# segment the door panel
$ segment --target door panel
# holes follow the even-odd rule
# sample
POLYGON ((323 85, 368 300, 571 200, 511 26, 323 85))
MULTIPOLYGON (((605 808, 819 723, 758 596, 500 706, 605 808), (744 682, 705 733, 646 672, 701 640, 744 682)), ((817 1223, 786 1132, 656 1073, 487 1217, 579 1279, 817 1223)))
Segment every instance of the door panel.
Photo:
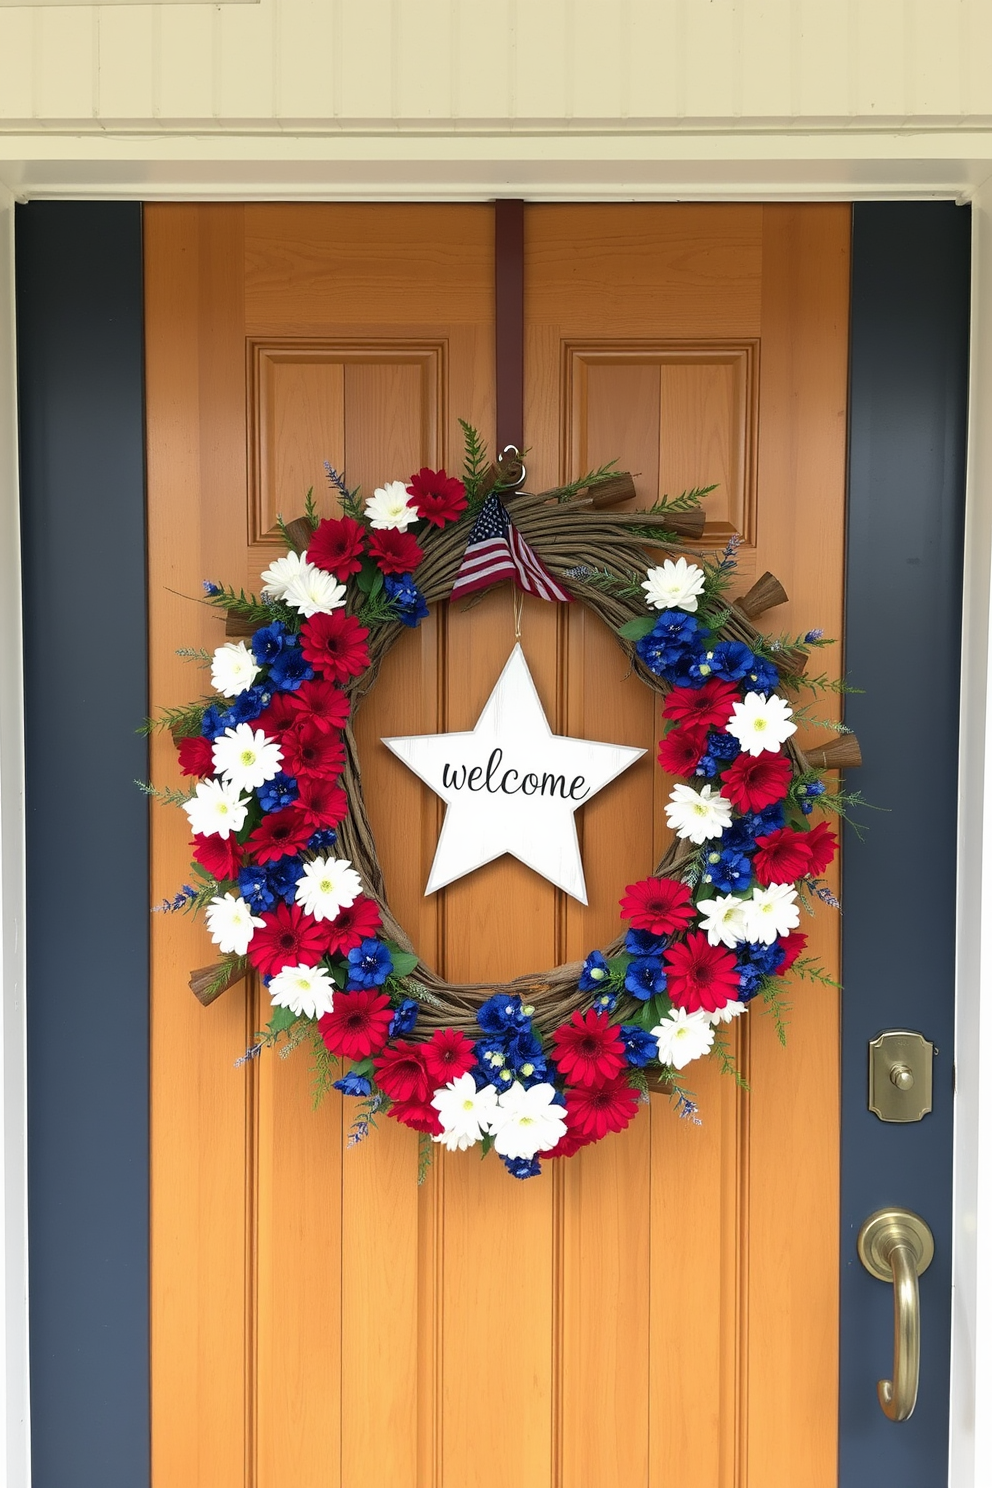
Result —
MULTIPOLYGON (((757 1010, 736 1033, 750 1098, 710 1063, 689 1068, 704 1124, 677 1121, 661 1096, 628 1131, 524 1184, 464 1153, 441 1159, 418 1191, 415 1135, 386 1120, 370 1141, 349 1148, 349 1113, 335 1095, 312 1113, 306 1052, 230 1069, 264 1019, 256 995, 236 988, 204 1012, 184 989, 186 969, 210 959, 203 930, 170 922, 154 926, 152 1158, 154 1483, 275 1488, 385 1481, 400 1488, 488 1488, 511 1477, 536 1488, 830 1484, 836 1481, 837 1002, 828 991, 804 992, 791 1012, 787 1054, 757 1010)), ((152 694, 157 705, 181 702, 192 690, 175 645, 220 643, 218 618, 179 599, 209 577, 254 585, 277 545, 276 515, 296 516, 310 484, 326 514, 325 457, 365 489, 428 463, 460 463, 459 416, 492 429, 492 211, 489 207, 149 207, 146 214, 152 694)), ((771 617, 776 630, 841 629, 849 213, 847 207, 531 207, 527 208, 526 429, 532 490, 614 457, 637 473, 639 499, 715 481, 709 547, 741 531, 741 589, 767 566, 793 598, 771 617)), ((521 639, 553 727, 646 747, 650 753, 579 817, 590 904, 580 907, 511 859, 491 865, 427 900, 421 895, 439 829, 438 801, 377 742, 382 735, 471 727, 514 642, 510 596, 498 589, 470 608, 442 609, 396 645, 357 721, 370 812, 394 908, 423 956, 451 979, 499 979, 582 955, 616 934, 618 894, 661 856, 667 786, 652 762, 659 726, 654 703, 597 621, 579 608, 524 602, 521 639)), ((187 834, 163 812, 154 819, 155 897, 184 873, 187 834)), ((815 920, 814 947, 836 966, 837 921, 815 920)), ((176 771, 166 740, 153 764, 161 782, 176 771)))

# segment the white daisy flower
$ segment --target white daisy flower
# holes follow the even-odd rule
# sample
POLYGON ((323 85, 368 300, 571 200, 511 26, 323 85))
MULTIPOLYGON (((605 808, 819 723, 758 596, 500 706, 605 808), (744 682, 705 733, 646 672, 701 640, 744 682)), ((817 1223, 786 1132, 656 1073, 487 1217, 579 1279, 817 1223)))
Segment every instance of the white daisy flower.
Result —
POLYGON ((362 891, 362 882, 349 860, 319 856, 304 865, 303 874, 296 886, 296 903, 317 920, 335 920, 343 908, 350 906, 362 891))
POLYGON ((307 558, 306 552, 300 554, 290 550, 285 556, 276 560, 262 572, 261 577, 264 587, 262 593, 263 598, 282 600, 290 584, 297 576, 306 564, 307 558))
POLYGON ((721 1008, 705 1014, 711 1025, 715 1027, 721 1024, 728 1024, 747 1010, 747 1004, 738 1000, 731 1000, 721 1008))
POLYGON ((438 1111, 442 1134, 433 1138, 451 1151, 464 1150, 481 1140, 482 1135, 489 1131, 491 1118, 497 1107, 497 1090, 490 1084, 477 1091, 473 1076, 466 1072, 435 1092, 430 1104, 438 1111))
POLYGON ((786 935, 799 924, 800 918, 796 890, 792 885, 772 884, 766 888, 754 887, 751 900, 745 901, 744 910, 747 940, 770 945, 776 938, 786 935))
POLYGON ((226 839, 232 832, 237 833, 243 827, 250 798, 241 796, 237 787, 227 781, 205 780, 197 784, 194 797, 183 805, 193 834, 208 836, 216 835, 226 839))
POLYGON ((284 603, 298 610, 306 619, 317 613, 327 614, 344 605, 346 596, 345 585, 339 582, 331 574, 305 561, 286 586, 283 596, 284 603))
POLYGON ((739 740, 742 750, 756 757, 765 751, 779 752, 782 744, 796 731, 796 725, 791 722, 792 710, 781 697, 751 692, 742 701, 734 704, 732 717, 725 730, 739 740))
POLYGON ((499 1094, 497 1106, 490 1117, 490 1129, 494 1137, 494 1148, 500 1155, 513 1158, 531 1159, 539 1152, 553 1149, 565 1132, 566 1112, 564 1107, 553 1102, 555 1091, 553 1085, 543 1082, 526 1089, 519 1081, 515 1081, 499 1094))
POLYGON ((214 689, 226 697, 234 697, 246 690, 252 685, 260 670, 250 650, 243 641, 226 643, 215 650, 211 667, 211 678, 214 689))
POLYGON ((705 932, 711 945, 722 944, 732 948, 747 938, 745 932, 744 900, 728 893, 699 903, 698 910, 701 917, 700 929, 705 932))
POLYGON ((658 1040, 659 1061, 678 1070, 709 1051, 714 1041, 713 1029, 705 1012, 701 1010, 689 1013, 683 1008, 673 1008, 660 1024, 651 1030, 651 1035, 658 1040))
POLYGON ((228 729, 214 741, 212 755, 214 770, 238 789, 252 791, 278 774, 282 763, 282 752, 280 746, 268 737, 261 729, 253 730, 250 724, 244 723, 228 729))
POLYGON ((256 928, 264 925, 263 919, 252 916, 250 907, 245 900, 227 892, 223 897, 214 897, 206 908, 205 915, 206 926, 214 943, 218 945, 223 954, 233 953, 239 956, 245 955, 256 928))
POLYGON ((384 487, 374 489, 373 496, 365 502, 365 515, 374 529, 394 529, 404 530, 420 517, 416 507, 410 504, 410 498, 404 481, 398 480, 387 483, 384 487))
POLYGON ((648 606, 659 610, 678 608, 688 612, 695 612, 698 608, 698 595, 702 592, 705 581, 704 571, 697 565, 688 563, 681 555, 676 561, 666 560, 661 566, 649 569, 641 586, 645 591, 645 601, 648 606))
POLYGON ((681 838, 685 838, 698 845, 711 838, 718 837, 731 825, 732 813, 731 802, 707 783, 698 792, 690 786, 679 784, 673 788, 665 809, 669 827, 681 838))
POLYGON ((298 1016, 316 1019, 333 1010, 334 983, 327 970, 323 966, 312 967, 301 964, 294 967, 285 967, 272 978, 267 989, 273 1006, 286 1007, 298 1016))

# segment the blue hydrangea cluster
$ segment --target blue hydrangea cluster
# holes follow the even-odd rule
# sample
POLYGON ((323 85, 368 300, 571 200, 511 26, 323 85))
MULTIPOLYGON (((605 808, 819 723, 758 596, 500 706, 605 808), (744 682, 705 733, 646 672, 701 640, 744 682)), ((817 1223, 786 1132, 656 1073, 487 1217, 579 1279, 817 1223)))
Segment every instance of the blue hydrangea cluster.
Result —
MULTIPOLYGON (((779 671, 772 663, 758 656, 741 641, 720 641, 710 645, 710 633, 694 615, 681 610, 664 610, 659 614, 651 631, 636 642, 636 651, 650 671, 674 685, 699 688, 711 677, 742 684, 745 692, 771 693, 779 684, 779 671)), ((696 772, 716 774, 715 764, 712 769, 696 772)))

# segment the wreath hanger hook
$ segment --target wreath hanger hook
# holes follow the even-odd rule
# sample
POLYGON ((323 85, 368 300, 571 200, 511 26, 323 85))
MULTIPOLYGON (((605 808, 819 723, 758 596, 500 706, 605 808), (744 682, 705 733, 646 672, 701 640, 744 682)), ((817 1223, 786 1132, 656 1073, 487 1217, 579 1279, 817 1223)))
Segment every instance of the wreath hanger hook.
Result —
POLYGON ((514 444, 508 444, 502 450, 496 463, 501 475, 500 488, 506 491, 517 491, 523 486, 527 475, 526 468, 521 459, 519 450, 514 444), (513 479, 501 479, 504 471, 511 471, 517 469, 520 473, 513 479))

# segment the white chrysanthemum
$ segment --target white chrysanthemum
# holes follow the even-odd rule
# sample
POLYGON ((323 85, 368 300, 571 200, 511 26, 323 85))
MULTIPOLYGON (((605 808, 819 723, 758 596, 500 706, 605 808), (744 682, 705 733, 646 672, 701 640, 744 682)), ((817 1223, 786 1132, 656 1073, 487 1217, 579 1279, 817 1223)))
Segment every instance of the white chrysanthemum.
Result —
POLYGON ((214 770, 239 789, 252 791, 275 777, 281 769, 282 749, 260 729, 252 729, 250 724, 244 723, 228 729, 214 741, 212 755, 214 770))
POLYGON ((405 482, 397 480, 375 489, 373 496, 365 502, 365 515, 374 529, 393 529, 404 530, 420 517, 417 508, 411 505, 405 482))
POLYGON ((473 1076, 466 1072, 435 1092, 430 1104, 438 1111, 442 1134, 433 1138, 451 1151, 464 1150, 478 1142, 489 1130, 492 1116, 497 1107, 497 1090, 490 1084, 477 1091, 473 1076))
POLYGON ((732 948, 747 938, 743 900, 729 893, 699 903, 698 910, 701 917, 700 930, 704 931, 711 945, 724 945, 732 948))
POLYGON ((786 935, 800 923, 796 889, 792 885, 773 884, 765 888, 756 887, 750 900, 746 901, 744 911, 748 941, 770 944, 778 937, 786 935))
POLYGON ((683 1008, 673 1008, 662 1022, 650 1031, 652 1035, 658 1042, 658 1061, 679 1070, 709 1051, 714 1041, 714 1032, 707 1016, 702 1010, 689 1013, 683 1008))
POLYGON ((796 725, 791 722, 792 710, 781 697, 751 692, 742 701, 734 704, 732 717, 726 726, 726 731, 737 738, 744 752, 756 757, 765 751, 779 752, 782 744, 796 731, 796 725))
POLYGON ((665 809, 669 827, 681 838, 685 838, 698 845, 711 838, 718 837, 731 825, 732 811, 731 802, 707 783, 698 792, 690 786, 678 784, 673 789, 665 809))
POLYGON ((649 569, 641 587, 645 590, 645 601, 648 606, 660 610, 675 608, 694 613, 698 607, 698 596, 702 592, 705 581, 704 571, 697 565, 688 563, 681 555, 676 561, 666 560, 661 566, 649 569))
POLYGON ((290 550, 285 556, 276 560, 262 572, 261 577, 264 587, 262 593, 264 598, 280 600, 284 598, 289 585, 297 576, 306 563, 306 552, 300 554, 290 550))
POLYGON ((214 689, 226 697, 235 697, 250 687, 260 671, 250 650, 243 641, 226 643, 215 650, 211 667, 211 678, 214 689))
POLYGON ((728 1024, 747 1010, 747 1004, 738 1000, 731 1000, 721 1008, 705 1014, 710 1023, 715 1027, 721 1024, 728 1024))
POLYGON ((346 587, 326 571, 304 561, 295 575, 286 586, 283 598, 287 605, 298 610, 306 619, 318 613, 328 614, 344 605, 346 596, 346 587))
POLYGON ((263 919, 252 916, 250 907, 245 900, 227 892, 223 897, 214 897, 206 909, 205 915, 206 925, 213 941, 223 953, 245 956, 255 928, 265 925, 263 919))
POLYGON ((247 808, 250 798, 241 796, 236 786, 226 781, 206 780, 197 784, 194 797, 183 806, 194 834, 207 836, 214 835, 226 838, 233 832, 238 832, 244 824, 247 808))
POLYGON ((504 1157, 530 1159, 540 1152, 553 1149, 565 1132, 566 1111, 564 1107, 554 1102, 555 1086, 545 1082, 526 1088, 519 1081, 515 1081, 499 1094, 497 1106, 490 1118, 490 1129, 493 1134, 495 1150, 504 1157))
POLYGON ((294 967, 285 967, 271 979, 268 990, 273 1006, 286 1007, 298 1016, 316 1019, 333 1010, 334 982, 325 968, 321 966, 313 967, 301 964, 294 967))
POLYGON ((364 889, 361 880, 349 860, 319 856, 304 865, 303 874, 296 886, 296 902, 317 920, 335 920, 343 908, 350 906, 364 889))

